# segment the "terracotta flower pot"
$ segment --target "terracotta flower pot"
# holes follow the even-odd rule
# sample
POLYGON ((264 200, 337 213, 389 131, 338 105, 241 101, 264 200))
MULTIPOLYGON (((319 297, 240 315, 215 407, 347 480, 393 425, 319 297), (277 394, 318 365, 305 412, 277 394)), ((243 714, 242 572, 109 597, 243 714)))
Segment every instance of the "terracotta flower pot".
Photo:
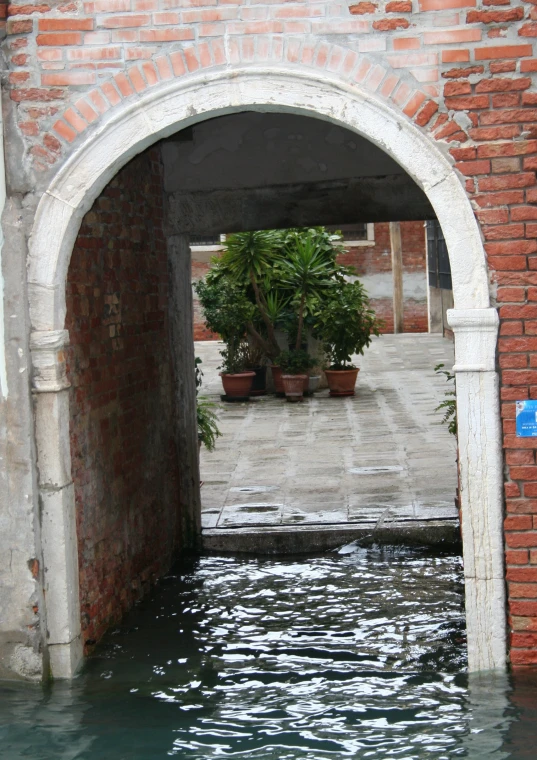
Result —
POLYGON ((304 386, 308 379, 308 375, 288 375, 282 374, 282 380, 287 400, 294 402, 301 401, 303 398, 304 390, 304 386))
POLYGON ((356 393, 354 390, 359 370, 357 367, 353 369, 339 370, 326 370, 325 372, 330 392, 330 396, 352 396, 356 393))
POLYGON ((248 397, 252 386, 253 380, 255 376, 255 372, 251 371, 233 374, 221 373, 222 382, 225 394, 230 397, 248 397))
POLYGON ((285 394, 282 378, 282 370, 280 366, 276 365, 270 365, 271 369, 273 382, 274 386, 274 390, 276 394, 285 394))

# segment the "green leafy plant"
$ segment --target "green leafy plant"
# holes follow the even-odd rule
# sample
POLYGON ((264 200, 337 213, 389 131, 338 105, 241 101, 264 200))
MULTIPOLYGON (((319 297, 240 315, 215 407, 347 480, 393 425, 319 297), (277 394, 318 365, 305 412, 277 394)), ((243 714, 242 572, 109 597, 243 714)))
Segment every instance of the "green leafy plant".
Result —
POLYGON ((201 303, 208 328, 212 331, 219 334, 226 345, 224 349, 220 352, 223 358, 222 371, 226 373, 243 372, 248 363, 248 347, 246 341, 246 336, 248 325, 254 317, 255 307, 248 299, 242 287, 225 277, 208 279, 200 280, 195 287, 201 303))
POLYGON ((228 345, 220 351, 222 358, 222 362, 219 368, 223 374, 237 374, 247 371, 250 364, 250 357, 248 345, 246 341, 242 341, 238 344, 228 345))
POLYGON ((216 444, 216 439, 222 435, 218 427, 218 417, 213 409, 215 405, 204 397, 200 397, 197 402, 197 420, 198 438, 208 451, 213 451, 216 444))
POLYGON ((218 417, 215 411, 216 405, 210 401, 205 397, 198 395, 202 382, 203 372, 200 365, 202 361, 200 357, 195 357, 195 364, 196 392, 196 402, 197 424, 198 440, 206 447, 208 451, 213 451, 216 444, 216 439, 222 435, 218 427, 218 417))
POLYGON ((282 351, 276 360, 284 374, 304 374, 316 364, 307 351, 300 349, 295 349, 288 351, 282 351))
MULTIPOLYGON (((222 257, 213 259, 211 269, 197 289, 208 327, 220 335, 226 344, 225 364, 236 366, 239 343, 247 337, 251 353, 275 361, 281 350, 276 339, 276 328, 286 333, 288 344, 296 350, 302 349, 306 332, 311 333, 315 319, 313 315, 329 301, 336 285, 347 285, 347 276, 354 273, 353 268, 337 265, 337 255, 344 250, 341 235, 328 232, 324 227, 305 229, 273 230, 231 234, 227 236, 222 257)), ((243 366, 254 366, 251 360, 243 366)))
POLYGON ((330 369, 340 370, 353 368, 352 354, 363 354, 365 348, 369 346, 373 335, 378 336, 383 322, 378 319, 370 305, 368 296, 362 284, 357 280, 353 282, 341 281, 335 282, 319 301, 314 316, 314 333, 323 343, 330 369))
POLYGON ((436 374, 445 376, 447 382, 454 386, 445 392, 445 400, 440 403, 434 410, 443 412, 442 424, 447 424, 449 433, 457 436, 457 417, 455 381, 455 375, 451 372, 444 369, 445 364, 441 363, 435 366, 434 370, 436 374))

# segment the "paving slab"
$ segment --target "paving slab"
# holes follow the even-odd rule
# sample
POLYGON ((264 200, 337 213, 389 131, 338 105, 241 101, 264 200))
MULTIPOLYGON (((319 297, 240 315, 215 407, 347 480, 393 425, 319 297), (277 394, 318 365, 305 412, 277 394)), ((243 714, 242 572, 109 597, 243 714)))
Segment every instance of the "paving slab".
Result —
POLYGON ((456 441, 441 422, 442 414, 435 411, 448 387, 444 377, 436 375, 433 368, 442 361, 449 369, 453 364, 453 342, 438 336, 421 334, 376 337, 369 349, 354 361, 360 368, 355 397, 331 398, 325 389, 295 405, 271 394, 238 403, 221 402, 222 387, 218 371, 220 342, 195 342, 195 352, 202 359, 203 381, 201 393, 215 403, 222 435, 213 453, 202 449, 200 458, 203 538, 205 547, 222 550, 259 551, 265 537, 268 550, 284 551, 286 546, 304 551, 328 544, 339 541, 342 536, 406 542, 442 543, 458 541, 458 515, 454 502, 456 487, 456 441), (306 531, 304 536, 286 535, 306 531))

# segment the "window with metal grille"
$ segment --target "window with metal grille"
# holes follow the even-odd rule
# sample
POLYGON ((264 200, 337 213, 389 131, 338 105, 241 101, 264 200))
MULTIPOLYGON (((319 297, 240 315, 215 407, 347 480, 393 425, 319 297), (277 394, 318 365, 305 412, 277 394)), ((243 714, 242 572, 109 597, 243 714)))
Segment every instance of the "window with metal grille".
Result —
POLYGON ((331 232, 336 232, 338 231, 342 233, 344 242, 364 241, 368 241, 368 227, 367 223, 356 223, 354 224, 332 225, 327 225, 326 229, 331 232))
POLYGON ((221 242, 221 235, 202 235, 190 235, 189 238, 191 246, 200 247, 216 246, 220 246, 221 242))
POLYGON ((428 270, 429 286, 439 288, 445 290, 452 290, 452 281, 450 263, 445 240, 438 220, 426 221, 427 227, 427 242, 428 270))

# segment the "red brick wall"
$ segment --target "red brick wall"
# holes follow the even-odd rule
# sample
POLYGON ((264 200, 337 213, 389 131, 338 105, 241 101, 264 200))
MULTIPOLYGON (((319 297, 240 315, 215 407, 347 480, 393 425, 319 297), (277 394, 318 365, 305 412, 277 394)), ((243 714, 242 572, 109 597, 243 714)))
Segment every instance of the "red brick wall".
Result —
POLYGON ((71 434, 72 468, 76 497, 83 640, 98 640, 107 627, 116 622, 157 576, 168 570, 176 543, 176 503, 177 483, 172 428, 172 390, 168 347, 166 247, 162 229, 162 180, 158 149, 152 149, 130 162, 107 187, 84 218, 72 255, 67 284, 67 327, 69 331, 68 374, 71 384, 71 434))

